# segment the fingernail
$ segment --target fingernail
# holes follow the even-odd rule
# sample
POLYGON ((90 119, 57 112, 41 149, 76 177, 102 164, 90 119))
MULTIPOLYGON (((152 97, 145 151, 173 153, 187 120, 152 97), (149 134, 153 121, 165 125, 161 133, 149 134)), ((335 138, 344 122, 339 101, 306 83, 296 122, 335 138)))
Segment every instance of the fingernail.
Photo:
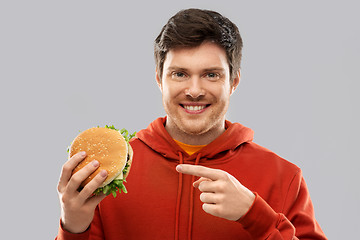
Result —
POLYGON ((85 150, 84 152, 83 150, 81 153, 80 151, 80 156, 84 157, 86 154, 85 150))
POLYGON ((94 167, 98 167, 99 166, 99 162, 97 160, 93 160, 92 163, 92 164, 94 167))
POLYGON ((182 170, 182 166, 181 165, 177 165, 176 168, 176 169, 178 172, 182 170))
POLYGON ((100 176, 102 177, 106 177, 107 175, 107 171, 103 169, 103 170, 100 171, 100 176))

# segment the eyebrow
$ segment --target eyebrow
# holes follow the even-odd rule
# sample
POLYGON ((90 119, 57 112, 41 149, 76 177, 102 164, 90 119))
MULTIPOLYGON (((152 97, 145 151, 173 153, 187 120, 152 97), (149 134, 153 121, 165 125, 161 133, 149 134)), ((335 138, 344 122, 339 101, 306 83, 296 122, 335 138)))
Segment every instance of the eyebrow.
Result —
POLYGON ((170 71, 175 70, 180 71, 178 70, 182 71, 186 71, 188 69, 184 68, 175 66, 171 66, 169 67, 165 70, 170 71))
POLYGON ((214 71, 221 71, 225 72, 226 70, 224 68, 220 67, 211 67, 213 68, 208 68, 203 70, 207 72, 214 71))

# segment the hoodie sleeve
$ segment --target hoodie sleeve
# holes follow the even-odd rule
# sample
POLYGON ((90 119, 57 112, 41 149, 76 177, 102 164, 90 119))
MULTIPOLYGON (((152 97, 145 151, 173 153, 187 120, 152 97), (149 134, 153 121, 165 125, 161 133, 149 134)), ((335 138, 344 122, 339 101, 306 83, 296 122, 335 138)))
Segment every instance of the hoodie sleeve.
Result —
POLYGON ((55 240, 103 240, 105 239, 103 233, 101 226, 101 221, 98 206, 95 210, 94 218, 90 226, 85 232, 77 234, 71 233, 62 228, 61 222, 60 221, 60 225, 57 237, 56 236, 55 240))
POLYGON ((280 239, 284 239, 288 240, 295 239, 316 239, 320 240, 327 239, 316 220, 314 214, 313 206, 310 197, 306 184, 302 176, 301 170, 300 169, 291 182, 289 188, 284 204, 282 212, 278 213, 271 208, 265 200, 255 193, 256 197, 252 206, 248 212, 241 218, 237 221, 256 239, 267 239, 271 240, 280 239))

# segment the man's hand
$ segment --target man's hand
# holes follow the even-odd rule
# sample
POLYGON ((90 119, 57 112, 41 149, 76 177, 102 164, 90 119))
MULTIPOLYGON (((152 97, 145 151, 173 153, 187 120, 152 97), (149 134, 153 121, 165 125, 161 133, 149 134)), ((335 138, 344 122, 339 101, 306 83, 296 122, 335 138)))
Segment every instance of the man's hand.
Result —
POLYGON ((177 171, 182 173, 201 177, 193 183, 193 186, 197 188, 201 191, 200 200, 204 203, 202 206, 203 210, 208 213, 215 216, 235 221, 242 217, 250 208, 256 196, 248 189, 241 184, 238 180, 228 173, 221 170, 208 168, 203 166, 198 166, 186 164, 181 164, 176 167, 177 171))
POLYGON ((102 194, 101 195, 93 196, 93 192, 101 185, 106 178, 107 173, 104 169, 79 192, 78 189, 83 181, 93 172, 99 167, 99 163, 96 160, 90 163, 73 175, 72 174, 73 169, 86 157, 86 153, 82 152, 76 154, 66 162, 63 166, 58 185, 58 192, 61 208, 61 221, 64 229, 73 233, 80 233, 85 231, 90 225, 94 215, 95 207, 107 196, 102 194))

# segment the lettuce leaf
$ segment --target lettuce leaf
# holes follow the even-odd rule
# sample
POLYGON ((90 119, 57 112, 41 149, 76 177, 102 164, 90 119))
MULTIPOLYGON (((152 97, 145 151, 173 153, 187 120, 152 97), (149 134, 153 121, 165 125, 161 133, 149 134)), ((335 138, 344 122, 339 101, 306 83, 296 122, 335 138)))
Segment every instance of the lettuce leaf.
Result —
POLYGON ((127 189, 126 189, 124 184, 122 183, 126 182, 125 180, 121 179, 115 179, 107 185, 101 188, 99 188, 92 194, 97 195, 101 193, 102 193, 106 195, 112 194, 114 198, 117 196, 117 192, 121 193, 121 191, 125 193, 127 193, 127 189))

